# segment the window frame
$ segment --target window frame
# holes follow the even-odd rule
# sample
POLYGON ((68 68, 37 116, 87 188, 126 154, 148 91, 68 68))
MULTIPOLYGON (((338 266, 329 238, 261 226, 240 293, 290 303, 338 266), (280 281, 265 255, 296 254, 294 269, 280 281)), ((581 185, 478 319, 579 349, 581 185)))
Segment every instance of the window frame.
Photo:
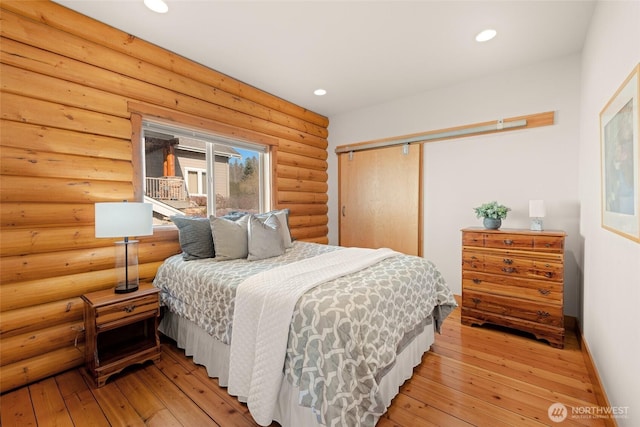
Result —
MULTIPOLYGON (((144 152, 144 139, 143 122, 151 122, 179 129, 185 129, 202 133, 225 140, 265 147, 266 156, 261 156, 263 160, 264 174, 261 174, 261 180, 268 176, 268 182, 261 182, 262 194, 261 206, 265 211, 272 210, 277 204, 277 193, 275 167, 277 163, 278 138, 272 136, 194 115, 138 102, 128 101, 128 109, 131 115, 132 134, 131 139, 132 153, 134 201, 144 201, 144 181, 145 177, 144 152)), ((215 213, 215 209, 212 210, 207 206, 209 212, 215 213)), ((211 171, 208 179, 212 179, 211 171)))

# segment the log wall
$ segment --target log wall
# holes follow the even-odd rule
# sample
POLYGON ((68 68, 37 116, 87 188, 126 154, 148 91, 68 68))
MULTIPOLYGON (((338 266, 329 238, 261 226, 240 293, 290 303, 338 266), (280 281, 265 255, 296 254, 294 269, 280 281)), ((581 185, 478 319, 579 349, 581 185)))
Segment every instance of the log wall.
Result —
MULTIPOLYGON (((140 197, 140 174, 133 142, 139 133, 140 110, 148 112, 161 111, 169 117, 188 117, 193 124, 203 123, 230 135, 267 142, 274 148, 273 208, 290 208, 292 236, 297 239, 327 244, 327 118, 309 111, 48 1, 1 1, 0 6, 0 108, 0 379, 2 392, 83 364, 83 327, 81 294, 114 286, 114 240, 94 238, 94 202, 132 200, 140 197)), ((152 279, 162 260, 180 251, 175 226, 165 226, 156 228, 153 235, 140 239, 139 268, 141 279, 152 279)))

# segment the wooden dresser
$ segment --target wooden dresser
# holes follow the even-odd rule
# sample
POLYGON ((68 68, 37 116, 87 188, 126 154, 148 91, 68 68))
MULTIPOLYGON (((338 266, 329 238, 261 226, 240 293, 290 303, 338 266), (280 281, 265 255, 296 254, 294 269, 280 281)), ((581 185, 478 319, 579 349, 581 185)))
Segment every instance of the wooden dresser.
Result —
POLYGON ((499 230, 491 230, 479 228, 462 229, 462 323, 466 325, 490 323, 512 328, 531 333, 539 339, 546 339, 553 347, 564 348, 563 287, 565 233, 561 231, 536 231, 509 229, 499 230))

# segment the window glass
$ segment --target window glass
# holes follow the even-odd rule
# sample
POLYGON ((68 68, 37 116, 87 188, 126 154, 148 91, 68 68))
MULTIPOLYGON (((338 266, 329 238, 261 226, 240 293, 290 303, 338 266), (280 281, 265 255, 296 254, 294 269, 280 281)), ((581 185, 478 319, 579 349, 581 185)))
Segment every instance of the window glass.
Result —
POLYGON ((196 131, 143 121, 145 193, 145 199, 154 205, 154 217, 156 223, 168 223, 170 216, 180 215, 206 217, 210 215, 221 216, 232 216, 247 212, 252 213, 264 212, 268 197, 269 168, 264 166, 268 163, 268 147, 256 144, 249 144, 243 141, 234 141, 196 131))

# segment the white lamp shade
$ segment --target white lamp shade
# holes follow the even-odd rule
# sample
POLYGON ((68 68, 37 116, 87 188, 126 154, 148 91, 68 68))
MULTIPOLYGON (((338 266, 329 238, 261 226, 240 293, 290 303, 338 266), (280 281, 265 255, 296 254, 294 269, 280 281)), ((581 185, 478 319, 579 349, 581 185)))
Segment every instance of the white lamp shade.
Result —
POLYGON ((529 203, 529 217, 532 218, 544 218, 546 214, 545 206, 543 200, 530 200, 529 203))
POLYGON ((152 205, 148 203, 113 202, 95 203, 95 237, 99 238, 110 237, 121 237, 153 235, 153 210, 152 205))

